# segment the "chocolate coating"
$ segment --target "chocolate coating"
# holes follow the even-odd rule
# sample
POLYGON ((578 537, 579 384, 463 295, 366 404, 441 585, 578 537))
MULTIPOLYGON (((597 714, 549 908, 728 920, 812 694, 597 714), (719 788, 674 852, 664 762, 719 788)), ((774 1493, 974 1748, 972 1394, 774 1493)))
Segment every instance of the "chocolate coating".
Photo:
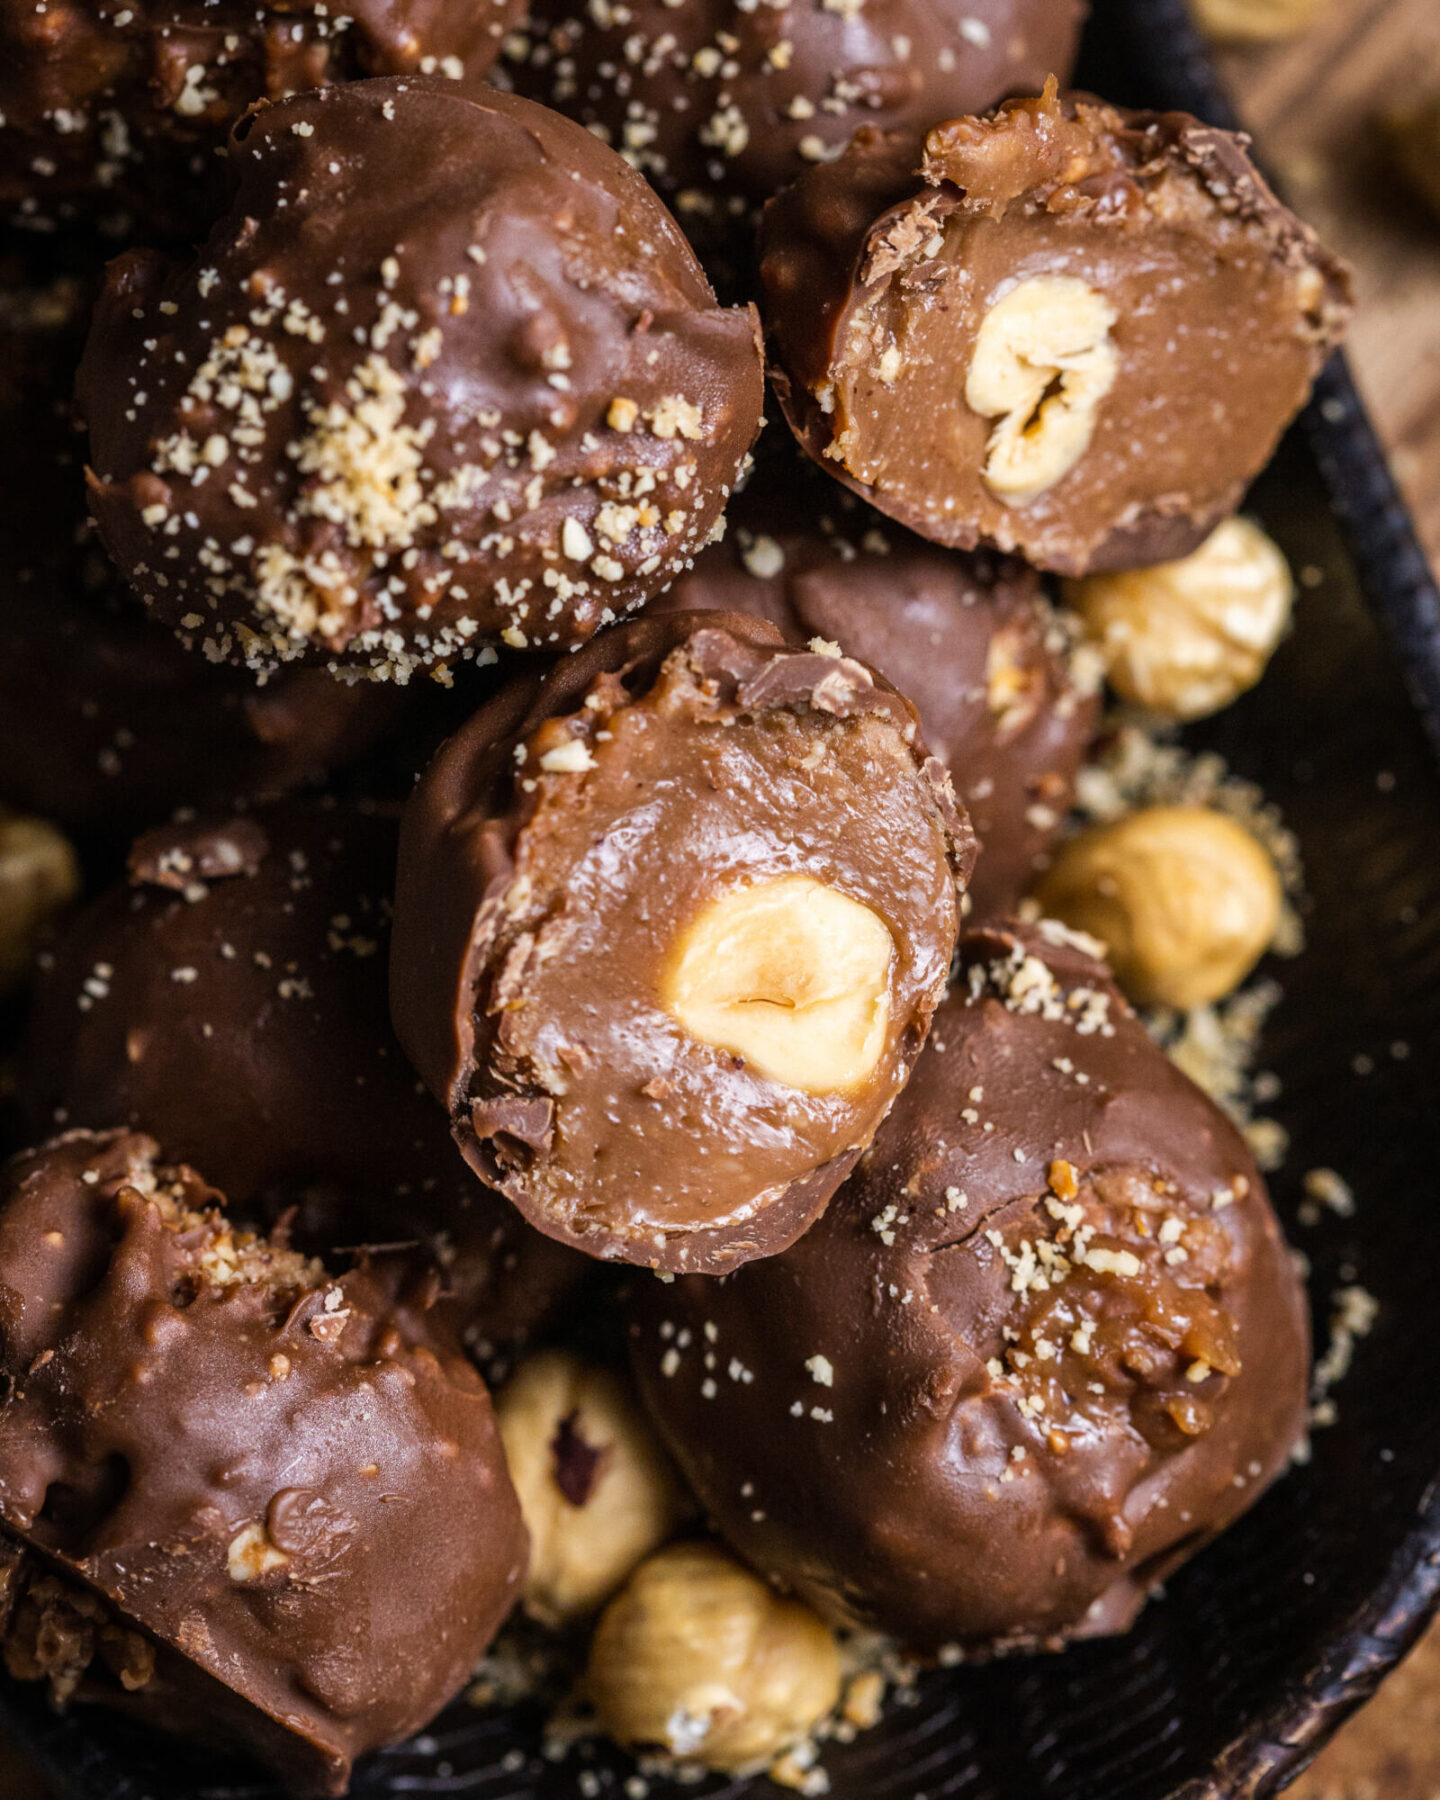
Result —
POLYGON ((1009 94, 1039 91, 1048 75, 1069 79, 1084 9, 1082 0, 867 0, 860 4, 826 4, 813 0, 759 6, 736 0, 695 0, 678 7, 663 0, 629 0, 624 6, 576 7, 563 0, 541 0, 531 8, 531 36, 513 75, 517 88, 596 129, 674 203, 686 228, 707 237, 727 218, 746 215, 824 152, 843 146, 860 123, 922 131, 943 118, 980 111, 1009 94))
POLYGON ((286 670, 261 688, 245 672, 215 668, 181 647, 164 628, 144 616, 105 571, 100 589, 77 599, 12 585, 10 570, 0 571, 0 795, 12 804, 80 829, 122 836, 164 817, 180 806, 284 794, 349 763, 373 745, 395 719, 397 695, 347 686, 320 670, 286 670))
MULTIPOLYGON (((560 664, 542 684, 503 693, 448 743, 410 798, 403 823, 390 982, 395 1027, 412 1060, 446 1108, 465 1157, 541 1230, 602 1257, 712 1273, 781 1248, 805 1229, 849 1170, 904 1082, 943 989, 974 846, 943 772, 923 747, 912 707, 859 663, 789 650, 771 625, 733 614, 678 615, 632 621, 560 664), (787 879, 813 881, 889 937, 872 1062, 851 1081, 799 1085, 692 1027, 670 996, 674 972, 712 905, 787 879)), ((769 997, 770 975, 756 976, 757 1000, 779 1012, 804 997, 769 997)))
POLYGON ((81 443, 69 417, 69 394, 84 335, 86 285, 69 277, 40 286, 8 267, 0 273, 0 505, 0 799, 82 830, 124 837, 187 804, 286 792, 361 756, 384 734, 406 702, 397 694, 336 681, 321 671, 287 669, 261 688, 248 673, 216 667, 187 652, 126 592, 86 525, 81 443))
POLYGON ((986 543, 1063 573, 1154 563, 1188 554, 1231 511, 1271 453, 1349 317, 1348 275, 1262 182, 1239 139, 1180 114, 1137 113, 1054 93, 935 128, 925 141, 862 130, 841 159, 810 171, 766 209, 761 272, 781 403, 801 445, 843 482, 925 537, 960 548, 986 543), (1028 319, 999 312, 1028 283, 1066 282, 1070 297, 1027 342, 1028 319), (1094 310, 1093 333, 1066 344, 1084 289, 1094 310), (996 473, 999 457, 1025 462, 1027 481, 996 473), (1012 400, 987 398, 1008 368, 1012 400))
POLYGON ((1305 1424, 1308 1339, 1302 1288, 1252 1160, 1235 1128, 1153 1043, 1098 963, 1045 926, 1035 934, 995 928, 962 939, 962 978, 936 1016, 930 1045, 860 1168, 810 1232, 786 1253, 715 1282, 640 1283, 633 1298, 632 1354, 647 1403, 704 1505, 740 1553, 831 1616, 875 1624, 917 1647, 1035 1644, 1126 1629, 1152 1586, 1244 1510, 1282 1469, 1305 1424))
POLYGON ((388 79, 315 91, 250 115, 234 132, 235 204, 194 263, 137 251, 112 265, 80 371, 78 396, 92 433, 92 508, 115 562, 156 614, 209 656, 265 669, 302 659, 405 681, 416 668, 466 659, 495 639, 520 647, 571 647, 660 590, 708 539, 758 426, 763 377, 754 309, 721 309, 677 227, 641 178, 581 127, 509 93, 388 79))
POLYGON ((828 482, 778 475, 765 465, 728 511, 726 539, 707 550, 656 606, 657 610, 727 609, 767 618, 800 642, 823 638, 885 674, 918 710, 927 747, 946 766, 979 842, 979 853, 967 893, 973 919, 1009 912, 1031 885, 1069 808, 1076 774, 1098 721, 1098 692, 1083 658, 1075 659, 1069 624, 1047 606, 1036 574, 1015 560, 955 554, 927 544, 828 482))
POLYGON ((299 1793, 343 1794, 353 1758, 421 1728, 462 1684, 518 1592, 527 1540, 485 1386, 464 1357, 393 1311, 384 1281, 364 1267, 334 1278, 291 1251, 237 1236, 215 1207, 220 1196, 189 1168, 163 1166, 155 1141, 140 1135, 74 1132, 15 1160, 5 1173, 0 1211, 0 1529, 87 1596, 98 1596, 128 1635, 129 1682, 94 1677, 85 1691, 146 1720, 237 1743, 271 1765, 299 1793))
POLYGON ((166 826, 146 835, 131 852, 131 879, 104 894, 75 922, 37 983, 21 1071, 22 1100, 38 1136, 72 1122, 150 1129, 169 1146, 167 1153, 211 1171, 236 1208, 276 1215, 297 1206, 301 1240, 318 1248, 420 1240, 442 1278, 422 1280, 422 1302, 437 1306, 476 1348, 520 1337, 545 1320, 585 1273, 585 1262, 534 1233, 464 1168, 437 1109, 415 1080, 390 1029, 386 989, 386 943, 396 844, 396 819, 357 807, 292 801, 213 824, 166 826))
POLYGON ((224 204, 224 153, 230 129, 252 103, 359 77, 439 72, 452 79, 483 77, 524 10, 522 0, 361 0, 337 10, 309 0, 124 0, 68 0, 64 7, 35 5, 34 0, 0 0, 0 214, 33 225, 97 218, 113 231, 201 237, 224 204))

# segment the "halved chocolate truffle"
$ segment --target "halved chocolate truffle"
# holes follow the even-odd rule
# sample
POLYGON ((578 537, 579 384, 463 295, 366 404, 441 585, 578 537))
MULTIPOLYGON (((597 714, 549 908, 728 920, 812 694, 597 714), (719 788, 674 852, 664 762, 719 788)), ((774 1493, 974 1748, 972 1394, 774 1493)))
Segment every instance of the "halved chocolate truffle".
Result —
POLYGON ((131 878, 103 895, 76 921, 38 981, 21 1068, 22 1098, 37 1136, 71 1123, 151 1129, 170 1154, 208 1171, 236 1207, 274 1217, 296 1207, 295 1233, 309 1248, 415 1243, 418 1286, 478 1350, 522 1336, 546 1318, 586 1273, 585 1261, 535 1233, 465 1168, 435 1107, 416 1080, 389 1026, 386 953, 397 834, 396 816, 351 804, 294 801, 217 821, 162 827, 138 841, 131 854, 131 878))
POLYGON ((414 670, 464 660, 498 639, 517 647, 571 647, 661 590, 708 540, 759 424, 763 369, 753 308, 721 309, 678 228, 643 180, 581 127, 514 95, 435 82, 383 80, 324 89, 251 113, 235 130, 230 157, 240 184, 231 209, 192 263, 137 251, 112 264, 81 368, 77 394, 92 431, 92 509, 115 562, 152 611, 210 657, 266 670, 298 659, 405 681, 414 670))
POLYGON ((1351 310, 1347 274, 1267 188, 1237 137, 1178 114, 1133 113, 1075 96, 1063 100, 1047 95, 936 127, 926 139, 862 130, 840 159, 810 171, 766 208, 761 273, 783 408, 808 453, 884 511, 932 540, 967 549, 983 542, 1063 573, 1159 562, 1189 553, 1236 505, 1305 398, 1351 310))
POLYGON ((942 119, 982 110, 1010 94, 1039 91, 1047 77, 1069 78, 1084 10, 1082 0, 835 0, 756 5, 753 0, 629 0, 624 6, 573 6, 566 0, 539 0, 512 74, 518 89, 583 122, 651 179, 698 238, 710 238, 729 221, 747 216, 782 185, 843 146, 860 123, 922 131, 942 119))
POLYGON ((26 0, 0 0, 0 214, 33 227, 96 219, 114 229, 150 235, 202 235, 224 206, 224 146, 231 127, 251 103, 359 77, 433 72, 455 80, 483 78, 524 9, 521 0, 358 0, 341 8, 303 0, 68 0, 62 8, 26 0))
POLYGON ((354 1758, 424 1726, 465 1680, 520 1589, 527 1541, 485 1385, 459 1352, 394 1310, 382 1273, 361 1267, 332 1278, 319 1263, 230 1225, 215 1190, 141 1134, 73 1132, 13 1161, 0 1177, 0 1559, 5 1664, 12 1674, 49 1679, 56 1696, 98 1699, 146 1721, 251 1751, 301 1793, 343 1794, 354 1758))
POLYGON ((1154 1585, 1250 1505, 1285 1466, 1306 1422, 1308 1335, 1303 1290, 1252 1159, 1236 1129, 1155 1045, 1100 965, 1060 927, 981 931, 962 940, 962 973, 908 1085, 861 1166, 809 1233, 784 1254, 716 1281, 639 1282, 632 1301, 632 1354, 647 1402, 706 1510, 748 1561, 834 1618, 874 1624, 920 1649, 1038 1644, 1125 1630, 1154 1585))
POLYGON ((601 637, 539 684, 505 692, 446 745, 410 799, 403 824, 392 956, 392 1011, 401 1041, 448 1113, 465 1157, 542 1231, 599 1256, 673 1269, 720 1271, 790 1244, 823 1208, 903 1086, 943 990, 974 844, 908 702, 864 666, 823 645, 794 652, 771 625, 735 614, 645 618, 601 637))
POLYGON ((955 553, 930 545, 867 507, 832 482, 787 476, 764 464, 728 511, 726 539, 707 550, 656 606, 661 610, 726 609, 768 618, 802 643, 818 636, 882 672, 916 705, 928 749, 947 766, 980 848, 968 892, 970 917, 988 917, 1010 910, 1031 885, 1070 806, 1074 782, 1098 718, 1098 681, 1071 622, 1048 606, 1035 573, 1013 559, 955 553))

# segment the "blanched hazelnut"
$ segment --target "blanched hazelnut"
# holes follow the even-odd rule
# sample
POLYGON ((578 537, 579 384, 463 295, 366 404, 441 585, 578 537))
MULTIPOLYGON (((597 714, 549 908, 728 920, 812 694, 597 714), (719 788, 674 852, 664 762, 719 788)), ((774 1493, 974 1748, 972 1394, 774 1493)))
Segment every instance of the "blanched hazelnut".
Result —
POLYGON ((1399 108, 1384 115, 1379 121, 1395 165, 1418 197, 1424 201, 1440 216, 1440 94, 1418 105, 1399 108))
POLYGON ((1176 720, 1198 719, 1227 705, 1259 680, 1289 623, 1295 589, 1288 564, 1278 547, 1254 522, 1236 517, 1220 525, 1199 549, 1186 558, 1147 568, 1095 575, 1066 585, 1066 600, 1082 618, 1100 650, 1111 685, 1123 697, 1176 720))
POLYGON ((1215 1001, 1238 986, 1273 940, 1281 917, 1282 887, 1272 859, 1251 834, 1228 816, 1198 805, 1149 806, 1083 832, 1063 845, 1037 888, 1037 900, 1046 913, 1103 942, 1121 987, 1139 1005, 1162 1004, 1184 1009, 1215 1001))
POLYGON ((498 1396, 495 1408, 510 1470, 530 1537, 530 1560, 522 1601, 526 1611, 544 1623, 558 1627, 599 1609, 647 1554, 666 1541, 691 1508, 677 1475, 622 1376, 561 1351, 546 1351, 526 1360, 498 1396))
POLYGON ((1222 42, 1257 43, 1276 41, 1299 33, 1306 29, 1328 4, 1328 0, 1191 0, 1191 7, 1197 23, 1208 35, 1222 42))
POLYGON ((983 479, 999 500, 1022 507, 1058 483, 1083 456, 1091 441, 1100 403, 1114 384, 1119 357, 1109 335, 1118 315, 1102 296, 1076 277, 1046 275, 1024 280, 993 305, 980 324, 965 389, 966 404, 979 416, 999 419, 989 439, 983 479))
POLYGON ((737 889, 710 903, 690 925, 667 971, 663 996, 666 1007, 692 1037, 739 1054, 765 1077, 816 1095, 860 1087, 873 1072, 885 1048, 893 945, 887 926, 871 909, 807 876, 796 875, 737 889))
POLYGON ((43 820, 0 812, 0 994, 17 984, 26 975, 41 929, 50 918, 79 895, 81 881, 78 859, 68 840, 57 828, 43 820))
POLYGON ((592 1646, 586 1684, 603 1728, 620 1743, 636 1748, 659 1748, 682 1760, 737 1774, 761 1767, 806 1736, 837 1704, 842 1683, 839 1651, 832 1633, 806 1606, 781 1597, 732 1558, 709 1544, 675 1545, 644 1562, 602 1616, 592 1646))

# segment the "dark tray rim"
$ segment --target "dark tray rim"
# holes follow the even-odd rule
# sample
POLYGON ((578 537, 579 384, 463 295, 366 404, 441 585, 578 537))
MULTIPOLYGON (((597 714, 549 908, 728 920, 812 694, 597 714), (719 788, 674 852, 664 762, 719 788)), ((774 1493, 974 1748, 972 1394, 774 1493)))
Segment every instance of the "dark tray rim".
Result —
MULTIPOLYGON (((1176 1789, 1169 1800, 1259 1800, 1279 1792, 1299 1775, 1349 1715, 1370 1698, 1440 1610, 1440 1476, 1438 1471, 1418 1507, 1416 1523, 1394 1556, 1385 1578, 1342 1634, 1318 1650, 1312 1669, 1233 1739, 1210 1774, 1176 1789)), ((1381 626, 1438 759, 1440 755, 1440 591, 1343 353, 1335 355, 1319 379, 1300 422, 1347 544, 1366 603, 1381 626)), ((1231 130, 1241 125, 1185 0, 1093 0, 1096 21, 1127 34, 1129 57, 1145 72, 1148 103, 1184 111, 1231 130)))

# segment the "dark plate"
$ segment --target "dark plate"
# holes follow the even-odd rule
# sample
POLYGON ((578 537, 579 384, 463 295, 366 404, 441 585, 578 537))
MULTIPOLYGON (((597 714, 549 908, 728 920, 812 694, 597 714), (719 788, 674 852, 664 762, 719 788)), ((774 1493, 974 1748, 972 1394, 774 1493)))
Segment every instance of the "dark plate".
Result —
MULTIPOLYGON (((1440 1597, 1440 1300, 1440 1162, 1434 1137, 1440 1080, 1440 793, 1422 719, 1440 740, 1440 602, 1343 365, 1336 364, 1252 502, 1298 569, 1317 572, 1263 687, 1193 739, 1215 747, 1281 805, 1302 842, 1312 898, 1306 954, 1279 970, 1286 991, 1266 1039, 1266 1062, 1284 1082, 1274 1112, 1293 1137, 1276 1200, 1292 1222, 1303 1170, 1326 1164, 1347 1174, 1359 1195, 1357 1216, 1293 1233, 1312 1259, 1318 1341, 1325 1342, 1331 1292, 1356 1279, 1380 1301, 1379 1320, 1338 1392, 1339 1423, 1315 1436, 1313 1462, 1289 1476, 1223 1540, 1184 1570, 1126 1638, 1043 1658, 934 1674, 876 1730, 825 1755, 835 1800, 1202 1800, 1275 1793, 1405 1650, 1440 1597)), ((458 1702, 422 1740, 364 1763, 353 1786, 358 1800, 461 1794, 480 1800, 558 1800, 584 1793, 623 1798, 633 1765, 597 1747, 550 1765, 539 1756, 539 1721, 520 1714, 482 1714, 458 1702)), ((275 1789, 240 1769, 86 1713, 54 1718, 32 1692, 5 1688, 4 1711, 75 1800, 274 1800, 275 1789)), ((1098 0, 1086 81, 1120 101, 1186 107, 1224 122, 1223 104, 1178 0, 1098 0)), ((649 1781, 650 1797, 778 1796, 766 1781, 685 1786, 649 1781)))

